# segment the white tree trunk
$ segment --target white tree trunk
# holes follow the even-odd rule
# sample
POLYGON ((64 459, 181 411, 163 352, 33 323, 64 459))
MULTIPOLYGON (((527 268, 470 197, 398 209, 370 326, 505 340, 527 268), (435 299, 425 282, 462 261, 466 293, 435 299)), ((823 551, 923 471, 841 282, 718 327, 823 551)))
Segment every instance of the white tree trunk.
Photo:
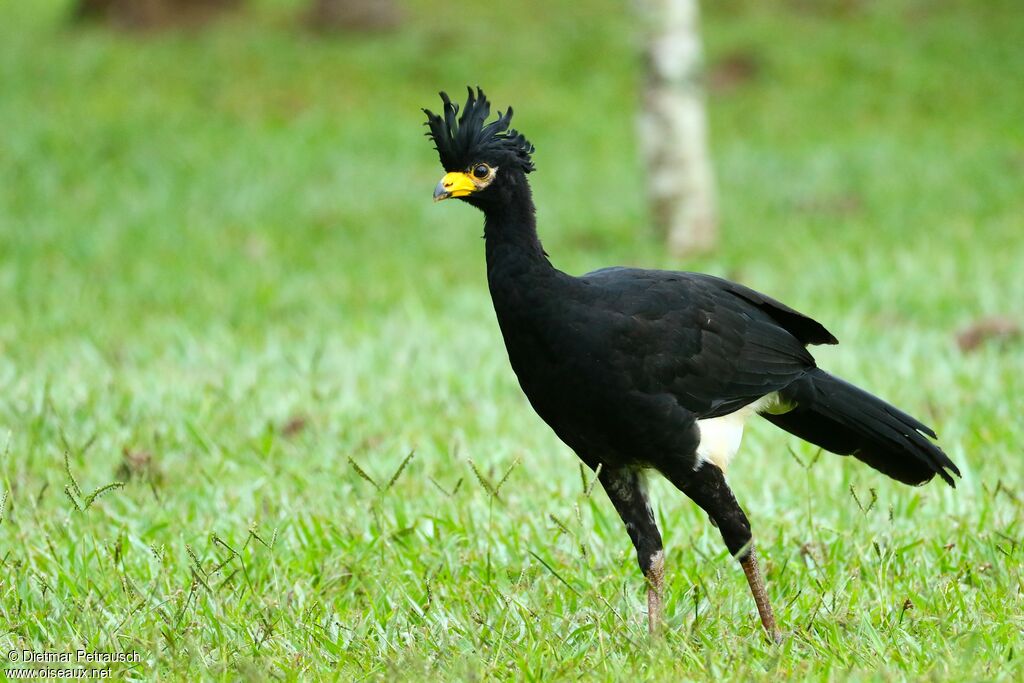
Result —
POLYGON ((702 50, 699 32, 698 0, 639 0, 646 29, 646 76, 642 110, 639 117, 640 144, 646 169, 651 215, 656 227, 666 238, 670 250, 678 256, 713 249, 717 240, 717 219, 715 205, 714 178, 707 145, 707 125, 701 75, 702 50))

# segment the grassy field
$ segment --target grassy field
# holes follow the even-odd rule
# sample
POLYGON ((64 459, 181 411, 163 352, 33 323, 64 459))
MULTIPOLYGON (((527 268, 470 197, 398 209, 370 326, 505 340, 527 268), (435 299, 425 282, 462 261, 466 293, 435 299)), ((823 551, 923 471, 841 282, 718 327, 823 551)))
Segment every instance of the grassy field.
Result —
POLYGON ((321 40, 295 28, 295 3, 267 0, 206 30, 139 36, 68 27, 64 0, 37 0, 0 9, 0 650, 137 652, 139 663, 113 665, 114 676, 139 679, 774 680, 790 675, 817 680, 1017 680, 1024 675, 1024 467, 1024 343, 988 344, 968 355, 957 350, 955 331, 985 315, 1021 316, 1024 299, 1024 16, 1016 2, 706 2, 705 42, 718 79, 709 103, 725 240, 718 253, 685 263, 670 259, 648 229, 633 127, 639 66, 631 17, 620 2, 439 5, 411 0, 399 33, 321 40), (534 182, 542 235, 556 265, 573 273, 617 263, 689 269, 731 276, 815 315, 843 341, 816 354, 822 365, 890 399, 933 425, 965 475, 959 487, 902 488, 858 463, 820 453, 762 422, 751 428, 729 479, 752 520, 786 642, 775 648, 764 641, 742 574, 697 507, 660 481, 653 489, 668 554, 667 634, 655 643, 646 638, 643 583, 628 539, 606 498, 529 408, 509 369, 485 288, 480 216, 466 206, 430 203, 441 167, 423 134, 421 108, 468 83, 483 85, 499 104, 515 104, 518 125, 538 146, 534 182))

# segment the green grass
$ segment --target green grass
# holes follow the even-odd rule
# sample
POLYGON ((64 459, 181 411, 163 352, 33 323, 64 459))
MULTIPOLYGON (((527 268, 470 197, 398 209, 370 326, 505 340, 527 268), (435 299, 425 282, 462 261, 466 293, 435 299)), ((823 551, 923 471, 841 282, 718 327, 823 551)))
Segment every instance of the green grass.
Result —
POLYGON ((641 166, 634 145, 639 39, 621 2, 469 4, 409 3, 399 34, 319 40, 296 30, 294 3, 267 0, 204 31, 135 36, 66 27, 67 1, 41 0, 0 8, 0 498, 0 649, 137 651, 143 661, 114 675, 140 679, 717 679, 1012 680, 1023 676, 1024 346, 1020 342, 961 354, 954 332, 982 315, 1020 315, 1024 292, 1024 89, 1024 16, 1014 2, 706 2, 705 31, 710 63, 741 53, 757 61, 757 75, 709 99, 725 240, 718 253, 685 264, 670 259, 645 225, 641 166), (750 430, 729 478, 753 523, 786 643, 776 648, 764 642, 742 574, 696 506, 660 481, 653 488, 668 555, 667 634, 653 644, 645 636, 644 589, 627 536, 600 489, 587 496, 575 458, 532 413, 509 370, 485 289, 480 216, 466 207, 429 201, 440 167, 422 132, 420 108, 467 83, 481 83, 499 104, 514 103, 518 125, 538 146, 535 188, 544 243, 557 265, 574 273, 618 262, 700 270, 736 277, 821 319, 844 343, 818 352, 820 363, 933 423, 964 475, 959 487, 903 488, 855 462, 820 453, 761 422, 750 430), (88 500, 93 491, 117 480, 125 484, 88 500))

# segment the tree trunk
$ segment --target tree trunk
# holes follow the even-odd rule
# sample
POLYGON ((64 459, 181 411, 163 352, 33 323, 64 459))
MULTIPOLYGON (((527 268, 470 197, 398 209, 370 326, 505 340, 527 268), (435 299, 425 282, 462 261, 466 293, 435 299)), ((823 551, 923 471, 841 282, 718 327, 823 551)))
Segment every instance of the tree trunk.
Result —
POLYGON ((640 0, 646 25, 646 80, 644 87, 643 107, 639 117, 640 144, 648 177, 648 189, 652 219, 659 232, 665 236, 669 248, 676 256, 711 250, 717 242, 717 219, 715 207, 714 178, 707 145, 707 125, 701 75, 702 51, 698 25, 699 13, 697 0, 640 0))

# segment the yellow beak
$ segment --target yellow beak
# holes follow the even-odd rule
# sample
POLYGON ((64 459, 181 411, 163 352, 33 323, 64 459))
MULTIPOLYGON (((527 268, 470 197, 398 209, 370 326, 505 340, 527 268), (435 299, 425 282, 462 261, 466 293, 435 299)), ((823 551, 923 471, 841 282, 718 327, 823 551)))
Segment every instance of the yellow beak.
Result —
POLYGON ((454 197, 464 197, 476 191, 477 186, 473 181, 468 174, 461 172, 449 172, 439 182, 435 188, 433 196, 435 202, 454 197))

